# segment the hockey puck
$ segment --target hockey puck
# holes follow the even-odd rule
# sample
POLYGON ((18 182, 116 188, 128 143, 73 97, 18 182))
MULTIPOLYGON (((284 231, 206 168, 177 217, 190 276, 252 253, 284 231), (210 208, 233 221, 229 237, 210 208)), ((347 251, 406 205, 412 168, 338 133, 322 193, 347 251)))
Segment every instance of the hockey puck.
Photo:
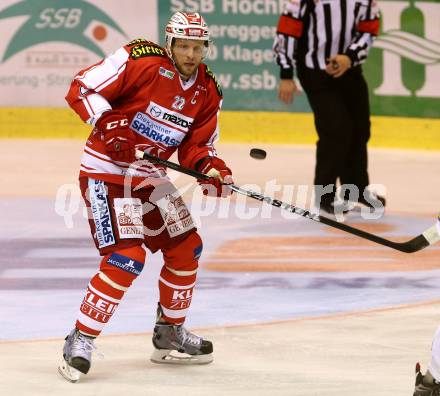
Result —
POLYGON ((252 158, 262 160, 266 158, 266 151, 262 149, 254 148, 253 147, 250 151, 250 155, 252 158))

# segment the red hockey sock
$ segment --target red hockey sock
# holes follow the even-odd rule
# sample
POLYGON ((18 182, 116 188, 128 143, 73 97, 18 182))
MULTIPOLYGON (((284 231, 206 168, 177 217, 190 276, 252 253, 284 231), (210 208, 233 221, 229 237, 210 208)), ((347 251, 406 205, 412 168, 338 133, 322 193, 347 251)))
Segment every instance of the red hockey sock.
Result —
POLYGON ((125 293, 135 278, 139 275, 143 268, 145 259, 145 250, 140 246, 134 247, 117 251, 105 256, 102 260, 99 273, 92 278, 89 284, 84 298, 81 305, 76 327, 84 334, 96 337, 100 334, 105 324, 109 321, 116 309, 125 293))
POLYGON ((76 327, 83 333, 94 337, 98 336, 115 311, 124 294, 124 290, 119 290, 111 286, 100 278, 100 274, 96 274, 90 282, 87 288, 86 294, 81 305, 76 327))
POLYGON ((191 304, 192 294, 196 279, 196 275, 195 273, 188 276, 181 276, 177 275, 164 266, 162 269, 159 280, 160 302, 163 314, 163 319, 168 322, 176 324, 182 324, 184 321, 188 310, 191 304))
POLYGON ((163 314, 163 319, 171 323, 178 324, 182 324, 184 321, 191 303, 192 295, 195 284, 199 258, 202 252, 202 242, 198 234, 195 231, 177 245, 169 249, 163 250, 164 256, 165 264, 161 272, 159 280, 160 302, 163 314))

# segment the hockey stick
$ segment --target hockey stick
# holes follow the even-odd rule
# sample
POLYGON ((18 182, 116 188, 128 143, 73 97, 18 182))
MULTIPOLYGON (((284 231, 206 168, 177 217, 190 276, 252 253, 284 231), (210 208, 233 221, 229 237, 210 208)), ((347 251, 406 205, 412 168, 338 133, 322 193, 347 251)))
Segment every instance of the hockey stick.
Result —
MULTIPOLYGON (((339 222, 327 217, 318 215, 301 208, 295 206, 252 191, 243 189, 233 184, 227 186, 238 193, 279 208, 306 218, 326 225, 381 245, 406 253, 413 253, 421 250, 440 241, 440 217, 438 222, 426 230, 421 234, 406 242, 395 242, 339 222)), ((159 158, 142 151, 136 150, 136 157, 139 159, 144 159, 164 166, 179 172, 196 178, 200 180, 209 180, 210 177, 194 170, 183 167, 175 163, 165 160, 159 158)))

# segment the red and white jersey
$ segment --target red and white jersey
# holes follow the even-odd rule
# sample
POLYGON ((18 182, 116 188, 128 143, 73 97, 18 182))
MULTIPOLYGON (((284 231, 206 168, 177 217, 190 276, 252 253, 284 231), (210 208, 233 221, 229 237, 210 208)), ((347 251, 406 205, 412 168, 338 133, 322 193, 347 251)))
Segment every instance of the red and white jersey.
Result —
MULTIPOLYGON (((130 126, 136 137, 136 148, 167 160, 177 149, 180 165, 193 169, 199 159, 216 155, 214 144, 219 134, 218 118, 222 100, 221 89, 215 77, 208 67, 202 63, 189 81, 183 81, 173 63, 163 48, 152 42, 142 39, 137 39, 122 47, 100 62, 82 71, 75 76, 66 99, 71 108, 87 123, 93 126, 104 111, 118 110, 128 117, 130 126)), ((81 166, 80 175, 122 185, 128 171, 139 183, 146 177, 154 176, 154 167, 148 165, 138 169, 133 173, 129 163, 113 161, 106 153, 101 132, 94 128, 91 133, 84 148, 81 166)))

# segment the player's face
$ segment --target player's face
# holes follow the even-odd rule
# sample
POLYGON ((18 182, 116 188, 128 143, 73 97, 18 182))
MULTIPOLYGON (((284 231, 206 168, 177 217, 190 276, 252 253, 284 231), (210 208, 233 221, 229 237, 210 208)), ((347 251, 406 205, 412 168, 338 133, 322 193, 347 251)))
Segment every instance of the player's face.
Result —
POLYGON ((182 75, 185 79, 189 79, 195 72, 202 61, 205 49, 204 46, 204 41, 199 40, 181 39, 176 39, 172 48, 171 47, 173 58, 177 68, 182 75))

